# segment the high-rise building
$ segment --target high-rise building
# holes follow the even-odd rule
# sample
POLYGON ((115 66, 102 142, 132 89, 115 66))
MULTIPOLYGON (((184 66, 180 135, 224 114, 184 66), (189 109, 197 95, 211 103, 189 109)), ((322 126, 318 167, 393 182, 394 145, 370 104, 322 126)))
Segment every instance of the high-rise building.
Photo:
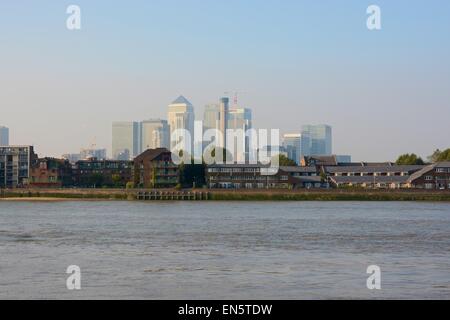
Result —
MULTIPOLYGON (((204 132, 210 129, 218 129, 222 134, 222 140, 217 142, 217 146, 223 148, 226 146, 226 131, 228 127, 229 109, 229 98, 225 97, 220 99, 220 104, 212 104, 205 106, 203 121, 203 128, 204 132)), ((205 142, 208 144, 210 142, 205 142)))
POLYGON ((140 140, 141 134, 140 124, 137 122, 113 122, 112 127, 112 155, 113 159, 118 160, 128 160, 132 159, 140 153, 141 149, 141 144, 140 140))
POLYGON ((220 108, 219 104, 210 104, 205 106, 203 118, 203 130, 206 131, 210 129, 219 129, 220 127, 220 108))
POLYGON ((92 149, 82 149, 80 152, 80 159, 83 160, 94 158, 100 160, 106 160, 107 156, 107 150, 105 149, 94 149, 90 148, 92 149))
POLYGON ((0 188, 14 188, 23 186, 28 184, 30 176, 31 166, 37 159, 37 155, 35 154, 32 146, 0 146, 0 188))
POLYGON ((0 146, 8 146, 9 144, 9 129, 7 127, 1 126, 0 127, 0 146))
POLYGON ((81 160, 81 155, 78 153, 74 153, 70 154, 64 154, 60 157, 63 157, 61 158, 67 160, 72 164, 76 163, 76 162, 81 160))
POLYGON ((170 144, 170 132, 168 122, 165 120, 155 119, 152 119, 141 122, 141 151, 143 152, 148 149, 155 149, 164 148, 168 149, 170 144))
MULTIPOLYGON (((219 110, 219 127, 220 133, 221 131, 223 135, 223 139, 220 143, 220 146, 224 148, 225 148, 227 143, 226 136, 226 131, 229 127, 228 124, 229 126, 228 120, 230 116, 229 103, 229 98, 225 97, 224 97, 220 99, 219 110)), ((251 112, 250 114, 250 123, 251 121, 251 112)))
MULTIPOLYGON (((248 130, 252 129, 252 113, 251 109, 245 108, 233 108, 228 111, 227 116, 227 123, 226 130, 233 130, 236 134, 240 129, 244 133, 244 139, 239 139, 235 136, 234 146, 235 150, 227 150, 234 155, 235 162, 243 162, 248 161, 251 142, 250 137, 245 134, 248 130), (244 142, 244 146, 242 148, 243 152, 239 152, 238 143, 240 143, 240 140, 244 142)), ((226 148, 229 149, 229 145, 233 143, 226 140, 226 148)))
POLYGON ((302 157, 310 155, 310 137, 306 134, 294 133, 292 134, 285 134, 283 138, 283 148, 286 153, 288 158, 294 161, 299 165, 302 157))
MULTIPOLYGON (((210 104, 205 106, 203 117, 203 133, 207 132, 209 130, 218 130, 220 126, 220 108, 219 104, 210 104)), ((203 150, 204 152, 208 145, 215 141, 215 136, 211 138, 212 141, 202 141, 202 152, 203 150)))
POLYGON ((193 152, 194 126, 195 117, 193 105, 184 97, 180 96, 168 106, 168 121, 170 129, 170 151, 174 150, 177 145, 179 150, 190 150, 191 155, 193 152), (187 130, 191 136, 188 142, 185 136, 184 142, 182 135, 178 130, 187 130))
POLYGON ((332 130, 331 126, 327 125, 304 125, 302 128, 302 134, 309 135, 311 141, 310 148, 311 146, 310 155, 332 155, 332 130))

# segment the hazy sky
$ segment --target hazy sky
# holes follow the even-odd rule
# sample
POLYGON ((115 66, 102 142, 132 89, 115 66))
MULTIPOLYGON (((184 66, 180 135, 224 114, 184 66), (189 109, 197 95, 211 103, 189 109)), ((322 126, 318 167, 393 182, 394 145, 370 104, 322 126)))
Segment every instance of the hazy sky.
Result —
POLYGON ((10 142, 14 144, 33 144, 40 156, 77 152, 95 142, 100 147, 111 149, 111 122, 117 120, 139 120, 158 117, 166 118, 168 104, 182 93, 195 105, 197 118, 201 118, 204 105, 216 101, 226 91, 244 91, 240 103, 253 109, 255 127, 263 128, 279 128, 285 131, 298 131, 302 124, 327 123, 334 127, 334 153, 353 155, 355 160, 394 160, 399 153, 415 152, 425 157, 437 148, 450 147, 450 1, 309 0, 155 0, 130 1, 74 0, 70 1, 40 0, 1 0, 0 8, 0 124, 10 127, 10 142), (66 7, 75 3, 82 8, 82 31, 66 30, 66 7), (382 31, 369 31, 366 27, 366 9, 371 4, 380 5, 382 12, 382 31))

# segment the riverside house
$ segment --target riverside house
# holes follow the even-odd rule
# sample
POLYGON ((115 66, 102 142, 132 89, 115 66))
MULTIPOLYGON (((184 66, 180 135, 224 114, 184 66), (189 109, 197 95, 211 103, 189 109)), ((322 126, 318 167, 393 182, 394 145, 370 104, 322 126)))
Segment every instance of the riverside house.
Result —
POLYGON ((0 188, 14 188, 28 186, 32 163, 37 159, 37 155, 34 152, 33 146, 0 146, 0 188))
POLYGON ((124 188, 128 182, 132 181, 133 161, 105 160, 99 160, 96 158, 91 158, 89 159, 76 162, 72 169, 73 185, 77 187, 88 188, 111 187, 119 187, 124 188))
POLYGON ((450 162, 440 162, 427 166, 411 175, 408 180, 408 182, 412 188, 420 189, 437 190, 450 190, 450 162))
POLYGON ((159 148, 157 149, 148 149, 134 159, 134 185, 138 188, 172 188, 176 186, 180 183, 179 173, 179 169, 177 165, 172 162, 172 155, 170 151, 164 148, 159 148))
POLYGON ((67 186, 71 186, 73 184, 72 177, 72 167, 69 161, 64 159, 48 158, 37 159, 32 165, 29 183, 29 187, 46 188, 59 188, 67 186))
POLYGON ((344 166, 334 166, 324 167, 323 170, 327 176, 332 186, 337 187, 355 187, 377 189, 392 188, 390 189, 410 188, 409 179, 411 175, 426 167, 422 165, 398 165, 387 163, 389 164, 376 164, 372 165, 368 164, 344 166))
POLYGON ((237 164, 217 164, 207 166, 206 171, 206 180, 208 188, 213 189, 286 189, 309 188, 327 188, 328 184, 320 176, 317 172, 316 167, 280 167, 275 174, 271 175, 261 174, 270 167, 269 166, 261 165, 237 164))

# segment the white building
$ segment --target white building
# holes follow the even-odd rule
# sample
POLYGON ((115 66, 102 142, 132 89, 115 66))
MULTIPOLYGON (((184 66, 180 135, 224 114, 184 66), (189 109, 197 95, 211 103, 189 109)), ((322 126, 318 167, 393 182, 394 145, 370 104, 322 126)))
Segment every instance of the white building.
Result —
POLYGON ((226 149, 234 155, 234 161, 240 163, 247 162, 249 159, 249 153, 251 145, 250 137, 245 134, 248 130, 252 129, 252 113, 251 109, 245 108, 233 108, 228 111, 227 116, 227 134, 232 130, 236 134, 234 138, 234 142, 226 139, 226 149), (240 132, 244 132, 244 136, 240 139, 237 134, 240 132), (230 150, 230 145, 234 145, 234 150, 230 150))
MULTIPOLYGON (((212 104, 205 106, 204 114, 203 119, 203 128, 204 132, 210 129, 214 129, 219 130, 222 135, 221 140, 216 142, 216 145, 221 148, 226 148, 226 131, 228 127, 229 109, 229 98, 224 97, 220 99, 220 104, 212 104)), ((210 141, 205 141, 203 148, 210 144, 210 141)))
POLYGON ((141 151, 143 152, 147 150, 147 149, 170 148, 170 132, 168 122, 165 120, 155 119, 152 119, 141 122, 141 151))
POLYGON ((168 106, 168 122, 170 130, 170 150, 174 150, 177 146, 179 150, 188 150, 191 155, 193 152, 194 126, 195 117, 193 105, 184 97, 180 95, 173 103, 168 106), (183 137, 178 130, 187 130, 191 136, 189 141, 185 138, 183 142, 183 137))

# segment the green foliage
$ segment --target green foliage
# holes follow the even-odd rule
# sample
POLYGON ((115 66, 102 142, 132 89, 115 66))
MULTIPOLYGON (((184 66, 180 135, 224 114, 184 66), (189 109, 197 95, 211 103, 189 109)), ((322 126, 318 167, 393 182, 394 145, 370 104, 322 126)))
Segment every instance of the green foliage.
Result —
MULTIPOLYGON (((218 147, 217 150, 222 153, 222 159, 223 163, 225 163, 228 157, 230 159, 232 158, 232 154, 228 150, 224 148, 218 147)), ((208 155, 210 155, 210 157, 215 159, 216 157, 216 148, 209 148, 204 152, 208 155)))
POLYGON ((297 166, 296 162, 293 160, 289 158, 284 155, 280 154, 279 157, 279 165, 282 166, 297 166))
POLYGON ((429 160, 434 163, 439 162, 450 161, 450 148, 443 151, 437 150, 429 157, 429 160))
POLYGON ((181 186, 188 188, 196 187, 194 188, 200 188, 204 185, 206 180, 205 175, 206 166, 203 164, 183 164, 179 166, 180 178, 180 182, 181 186))
POLYGON ((90 185, 94 186, 95 187, 101 187, 103 185, 104 179, 103 175, 99 173, 94 173, 89 177, 89 181, 90 185))
POLYGON ((134 182, 130 182, 132 181, 128 182, 127 181, 126 188, 127 189, 134 189, 135 185, 134 187, 134 182))
POLYGON ((114 186, 117 187, 121 186, 121 184, 122 180, 120 175, 118 174, 113 174, 111 178, 114 186))
POLYGON ((418 156, 416 154, 412 153, 413 154, 406 154, 402 155, 397 159, 396 164, 399 165, 421 165, 425 164, 423 160, 418 156))

